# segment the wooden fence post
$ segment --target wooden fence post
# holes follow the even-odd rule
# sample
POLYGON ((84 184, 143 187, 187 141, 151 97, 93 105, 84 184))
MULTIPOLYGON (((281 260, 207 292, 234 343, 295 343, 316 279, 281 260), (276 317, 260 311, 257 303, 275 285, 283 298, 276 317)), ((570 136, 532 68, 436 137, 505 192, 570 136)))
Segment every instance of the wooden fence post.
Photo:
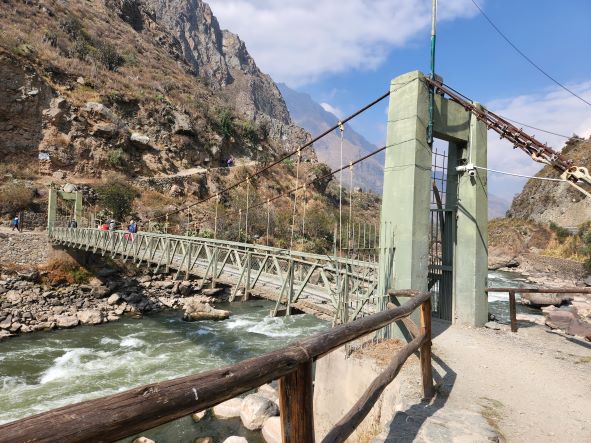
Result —
POLYGON ((313 364, 311 360, 300 365, 292 372, 286 375, 279 380, 279 395, 282 437, 282 443, 314 443, 315 439, 314 434, 313 407, 313 364))
POLYGON ((516 312, 516 306, 515 291, 509 291, 510 316, 511 327, 511 331, 515 333, 516 331, 517 333, 516 312))
POLYGON ((421 333, 425 333, 425 341, 420 349, 420 360, 424 397, 428 399, 433 397, 432 365, 431 352, 431 339, 432 335, 431 318, 431 298, 429 298, 421 304, 421 333))

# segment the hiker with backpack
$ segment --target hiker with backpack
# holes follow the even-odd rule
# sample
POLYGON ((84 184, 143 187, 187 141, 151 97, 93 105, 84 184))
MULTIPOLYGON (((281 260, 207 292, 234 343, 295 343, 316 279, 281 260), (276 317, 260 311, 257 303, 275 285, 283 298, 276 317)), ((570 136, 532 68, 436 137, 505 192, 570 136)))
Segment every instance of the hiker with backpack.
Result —
POLYGON ((135 220, 130 220, 130 222, 127 229, 129 234, 128 235, 128 240, 133 241, 134 239, 134 234, 137 233, 138 229, 137 224, 133 221, 135 220))

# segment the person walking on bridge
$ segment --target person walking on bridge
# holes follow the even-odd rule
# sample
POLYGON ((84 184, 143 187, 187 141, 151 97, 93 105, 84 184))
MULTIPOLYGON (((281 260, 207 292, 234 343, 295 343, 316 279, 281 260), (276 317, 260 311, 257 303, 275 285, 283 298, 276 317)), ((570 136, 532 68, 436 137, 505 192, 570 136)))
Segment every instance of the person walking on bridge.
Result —
POLYGON ((135 240, 134 239, 134 234, 137 233, 138 229, 137 225, 134 220, 130 220, 129 224, 127 229, 129 233, 128 235, 128 239, 131 241, 135 240))

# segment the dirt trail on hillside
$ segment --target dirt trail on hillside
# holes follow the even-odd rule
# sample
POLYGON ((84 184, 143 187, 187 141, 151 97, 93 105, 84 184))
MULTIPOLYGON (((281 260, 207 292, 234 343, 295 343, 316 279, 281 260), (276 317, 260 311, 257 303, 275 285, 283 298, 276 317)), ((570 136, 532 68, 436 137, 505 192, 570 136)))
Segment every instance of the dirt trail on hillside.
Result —
POLYGON ((448 368, 447 372, 436 364, 437 372, 444 377, 441 381, 443 395, 448 394, 443 408, 464 408, 468 405, 479 404, 481 412, 508 442, 591 442, 591 344, 557 335, 544 328, 536 326, 522 328, 515 334, 510 332, 456 327, 446 327, 440 323, 435 323, 434 332, 439 334, 433 341, 433 355, 448 368))

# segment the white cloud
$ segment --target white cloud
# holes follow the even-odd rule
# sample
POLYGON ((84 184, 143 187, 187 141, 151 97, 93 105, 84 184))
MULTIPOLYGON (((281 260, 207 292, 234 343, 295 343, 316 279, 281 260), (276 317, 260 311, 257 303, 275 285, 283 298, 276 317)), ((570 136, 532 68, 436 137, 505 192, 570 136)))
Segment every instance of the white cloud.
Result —
MULTIPOLYGON (((355 69, 373 69, 382 63, 392 48, 401 46, 424 31, 424 37, 428 39, 428 31, 430 24, 431 0, 274 0, 208 0, 221 26, 238 34, 242 38, 261 69, 269 74, 276 80, 295 86, 318 79, 323 76, 355 69)), ((459 17, 470 17, 477 13, 470 0, 448 0, 440 3, 438 17, 440 21, 449 20, 459 17)))
POLYGON ((333 114, 339 118, 342 118, 343 114, 341 110, 337 107, 335 107, 325 102, 323 102, 319 104, 324 110, 328 112, 333 114))
MULTIPOLYGON (((558 88, 553 88, 537 94, 524 95, 512 98, 495 100, 487 104, 488 109, 500 115, 532 126, 568 136, 575 134, 584 137, 591 135, 591 108, 563 90, 558 88)), ((488 144, 488 164, 489 168, 529 175, 534 175, 543 167, 540 163, 536 163, 522 151, 518 149, 514 149, 508 141, 500 139, 496 133, 489 131, 488 144)), ((489 178, 489 186, 491 193, 510 199, 514 194, 519 193, 527 180, 490 173, 489 178)), ((524 131, 556 150, 561 150, 566 140, 562 137, 552 135, 523 126, 524 131)), ((591 80, 577 85, 569 85, 569 88, 587 100, 591 101, 591 80)))

